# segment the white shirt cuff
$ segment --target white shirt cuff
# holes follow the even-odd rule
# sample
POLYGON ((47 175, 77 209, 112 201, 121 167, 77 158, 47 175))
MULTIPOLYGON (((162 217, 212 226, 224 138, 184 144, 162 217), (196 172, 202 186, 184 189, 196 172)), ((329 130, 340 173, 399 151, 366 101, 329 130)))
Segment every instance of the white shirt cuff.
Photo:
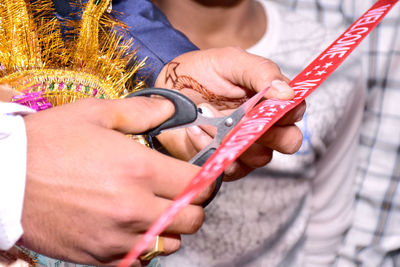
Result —
POLYGON ((0 250, 8 250, 17 242, 22 235, 23 231, 21 221, 23 205, 26 175, 27 143, 24 120, 20 114, 23 115, 34 112, 33 110, 27 107, 11 103, 0 103, 0 250))

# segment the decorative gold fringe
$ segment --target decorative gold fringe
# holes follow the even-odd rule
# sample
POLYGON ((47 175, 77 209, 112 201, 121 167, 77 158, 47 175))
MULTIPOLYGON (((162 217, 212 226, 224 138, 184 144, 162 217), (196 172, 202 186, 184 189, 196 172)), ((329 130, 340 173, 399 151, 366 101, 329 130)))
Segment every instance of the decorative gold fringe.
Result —
POLYGON ((83 98, 92 97, 111 99, 116 99, 145 86, 144 81, 133 81, 132 77, 145 65, 144 61, 137 62, 136 51, 132 50, 133 39, 126 38, 125 25, 114 19, 105 12, 110 5, 110 0, 90 0, 85 7, 80 21, 64 21, 64 25, 74 25, 73 30, 69 32, 67 40, 63 39, 61 32, 61 22, 56 18, 52 0, 39 0, 31 2, 27 0, 9 0, 0 2, 0 84, 7 83, 19 91, 43 91, 43 96, 49 98, 51 105, 60 105, 83 98))

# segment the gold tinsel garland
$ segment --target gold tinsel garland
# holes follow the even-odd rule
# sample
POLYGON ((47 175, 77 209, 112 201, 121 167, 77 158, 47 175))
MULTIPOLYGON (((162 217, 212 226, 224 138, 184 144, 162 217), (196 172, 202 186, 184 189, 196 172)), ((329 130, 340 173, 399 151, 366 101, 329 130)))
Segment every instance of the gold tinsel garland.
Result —
POLYGON ((63 21, 64 25, 74 25, 73 29, 68 32, 66 40, 61 33, 62 23, 56 18, 52 0, 37 0, 33 1, 15 0, 8 0, 0 2, 0 84, 7 83, 19 91, 30 92, 39 92, 54 105, 64 104, 74 100, 89 97, 112 99, 122 98, 126 94, 145 86, 143 80, 132 80, 133 76, 144 66, 144 61, 137 62, 135 51, 131 49, 133 40, 126 37, 123 24, 105 13, 110 4, 110 0, 90 0, 86 6, 79 21, 63 21))

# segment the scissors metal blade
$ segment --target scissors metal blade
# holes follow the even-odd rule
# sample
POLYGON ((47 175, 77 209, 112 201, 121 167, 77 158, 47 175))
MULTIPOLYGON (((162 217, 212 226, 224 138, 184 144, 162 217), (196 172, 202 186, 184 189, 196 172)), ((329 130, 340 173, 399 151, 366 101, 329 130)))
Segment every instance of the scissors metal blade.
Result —
MULTIPOLYGON (((239 122, 243 118, 261 99, 264 95, 269 89, 269 86, 253 96, 248 100, 240 106, 232 113, 230 115, 216 118, 214 119, 218 119, 216 126, 217 128, 217 132, 211 143, 204 148, 195 155, 189 162, 193 163, 197 161, 205 161, 204 157, 206 156, 207 158, 211 155, 210 151, 215 151, 225 137, 239 122)), ((191 124, 195 125, 197 119, 191 124)))
POLYGON ((209 117, 205 116, 199 111, 197 117, 193 122, 165 129, 162 131, 184 128, 201 125, 209 125, 214 126, 218 128, 217 134, 223 137, 243 118, 245 114, 255 106, 269 89, 269 86, 253 96, 237 108, 234 112, 229 115, 220 117, 209 117))
MULTIPOLYGON (((258 103, 270 87, 268 87, 263 90, 259 92, 252 97, 244 103, 232 113, 229 116, 219 117, 218 124, 216 125, 217 129, 217 133, 210 144, 208 145, 195 155, 189 162, 198 166, 202 166, 208 159, 216 150, 221 143, 224 138, 251 109, 258 103)), ((203 207, 206 207, 215 197, 221 187, 224 174, 222 173, 216 180, 215 188, 211 196, 203 203, 203 207)), ((195 122, 198 120, 196 118, 195 122)))
POLYGON ((264 89, 260 91, 256 94, 253 96, 239 107, 239 109, 243 109, 244 111, 244 115, 248 113, 261 99, 264 95, 270 88, 269 86, 264 89))
POLYGON ((270 88, 268 87, 253 96, 248 100, 240 106, 233 112, 229 115, 228 116, 220 117, 221 120, 217 126, 217 133, 214 139, 215 139, 217 145, 219 145, 222 141, 225 136, 230 132, 232 128, 234 128, 245 115, 258 103, 267 91, 270 88))

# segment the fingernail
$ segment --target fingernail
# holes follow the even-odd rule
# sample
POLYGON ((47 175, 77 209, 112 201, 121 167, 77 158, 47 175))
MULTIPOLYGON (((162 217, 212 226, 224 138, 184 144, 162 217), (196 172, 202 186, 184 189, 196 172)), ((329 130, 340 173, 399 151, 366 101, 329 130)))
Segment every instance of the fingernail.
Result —
POLYGON ((228 176, 232 176, 236 170, 236 165, 237 164, 233 163, 227 167, 224 172, 224 174, 228 176))
POLYGON ((274 80, 271 82, 271 86, 278 90, 280 92, 285 92, 292 91, 292 89, 288 84, 287 82, 280 80, 274 80))
POLYGON ((198 126, 193 126, 186 128, 188 132, 189 131, 191 134, 196 135, 200 135, 202 132, 201 128, 198 126))

